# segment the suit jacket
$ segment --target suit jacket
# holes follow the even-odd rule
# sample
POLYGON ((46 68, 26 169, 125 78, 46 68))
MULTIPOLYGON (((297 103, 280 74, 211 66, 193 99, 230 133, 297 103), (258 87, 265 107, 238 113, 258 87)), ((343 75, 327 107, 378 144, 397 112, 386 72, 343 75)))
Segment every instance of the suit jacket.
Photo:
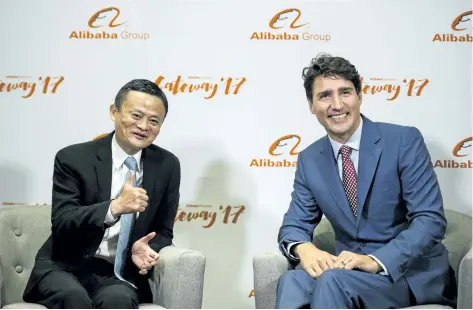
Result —
POLYGON ((323 137, 299 153, 291 202, 280 229, 278 239, 281 251, 292 263, 297 264, 288 254, 286 247, 288 243, 302 241, 311 243, 314 229, 324 215, 332 225, 336 236, 336 255, 345 250, 365 255, 372 254, 383 263, 393 281, 405 278, 418 304, 439 303, 454 306, 456 298, 456 284, 453 270, 449 265, 447 248, 442 244, 447 224, 445 216, 442 196, 429 154, 421 134, 417 128, 369 121, 364 115, 358 166, 358 217, 354 216, 349 205, 337 168, 336 160, 328 136, 323 137))
MULTIPOLYGON (((35 302, 38 292, 36 288, 37 283, 49 272, 55 270, 71 271, 93 258, 103 238, 105 231, 109 226, 103 223, 111 202, 112 159, 111 142, 114 131, 102 139, 69 146, 59 151, 56 155, 54 165, 52 197, 52 231, 50 236, 38 251, 33 269, 24 293, 24 301, 35 302)), ((172 244, 174 220, 178 209, 180 180, 180 163, 177 156, 153 144, 142 151, 143 169, 143 179, 142 186, 147 192, 149 198, 148 206, 137 219, 130 239, 129 250, 135 241, 154 231, 157 235, 148 243, 154 251, 159 252, 162 248, 172 244)), ((125 279, 137 285, 141 302, 152 302, 152 296, 147 276, 139 275, 139 270, 131 260, 130 250, 124 271, 125 279)))

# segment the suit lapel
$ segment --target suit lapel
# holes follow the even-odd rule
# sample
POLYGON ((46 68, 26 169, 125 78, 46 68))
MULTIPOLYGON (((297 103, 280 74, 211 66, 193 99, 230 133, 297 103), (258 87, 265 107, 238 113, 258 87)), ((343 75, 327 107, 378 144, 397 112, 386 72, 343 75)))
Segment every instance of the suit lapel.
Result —
POLYGON ((162 163, 159 155, 156 151, 149 147, 143 150, 142 158, 143 160, 143 177, 142 188, 146 190, 149 199, 148 201, 148 205, 144 212, 140 213, 140 214, 135 224, 134 231, 134 240, 136 240, 144 234, 144 228, 147 227, 147 223, 153 216, 156 211, 157 206, 154 206, 153 202, 156 198, 154 188, 155 188, 156 180, 159 174, 159 170, 162 163))
MULTIPOLYGON (((364 207, 367 195, 372 183, 378 164, 382 149, 381 143, 377 143, 381 139, 373 123, 366 118, 363 118, 363 126, 362 135, 360 143, 360 149, 358 167, 358 214, 361 215, 364 207)), ((358 216, 358 222, 360 217, 358 216)))
POLYGON ((111 140, 113 133, 101 141, 98 146, 96 159, 94 164, 97 181, 97 184, 99 192, 100 201, 105 201, 110 199, 111 195, 112 171, 112 164, 113 164, 111 148, 111 140))
POLYGON ((324 137, 324 142, 319 155, 321 157, 321 161, 317 161, 319 168, 321 172, 321 177, 325 179, 325 182, 333 197, 339 207, 351 221, 354 221, 354 216, 349 205, 338 171, 337 166, 336 168, 337 163, 333 153, 333 150, 330 144, 328 137, 324 137))

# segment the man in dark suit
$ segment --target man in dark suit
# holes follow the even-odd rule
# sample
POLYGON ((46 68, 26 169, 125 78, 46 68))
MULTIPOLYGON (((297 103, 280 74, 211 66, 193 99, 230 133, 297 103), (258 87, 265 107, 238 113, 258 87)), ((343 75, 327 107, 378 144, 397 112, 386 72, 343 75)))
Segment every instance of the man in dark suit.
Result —
POLYGON ((280 229, 278 240, 281 251, 296 268, 281 275, 277 288, 277 308, 397 308, 432 303, 455 306, 456 298, 456 283, 453 270, 449 265, 447 248, 442 244, 447 225, 441 193, 428 151, 421 134, 415 127, 373 122, 360 113, 362 98, 360 77, 355 67, 344 58, 321 54, 312 61, 303 71, 304 86, 311 110, 328 134, 299 153, 291 202, 280 229), (326 217, 334 229, 336 241, 336 251, 333 255, 317 248, 312 242, 312 235, 322 216, 326 217))
POLYGON ((24 301, 43 304, 49 308, 138 308, 139 303, 152 302, 152 295, 148 280, 149 272, 159 259, 159 251, 172 243, 174 221, 179 201, 180 165, 178 158, 171 153, 153 144, 160 130, 168 111, 168 104, 165 94, 155 83, 147 80, 132 80, 121 88, 110 108, 110 115, 116 129, 104 137, 93 141, 69 146, 59 151, 55 157, 52 196, 52 233, 37 254, 34 267, 24 293, 24 301))

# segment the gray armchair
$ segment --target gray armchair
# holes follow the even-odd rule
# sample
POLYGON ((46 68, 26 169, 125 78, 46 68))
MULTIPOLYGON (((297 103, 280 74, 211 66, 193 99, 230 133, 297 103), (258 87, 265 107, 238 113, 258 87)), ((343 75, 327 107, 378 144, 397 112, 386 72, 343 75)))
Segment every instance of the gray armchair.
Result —
MULTIPOLYGON (((446 236, 443 242, 449 251, 449 260, 452 267, 455 271, 457 279, 458 291, 457 309, 472 309, 472 219, 468 216, 452 210, 445 210, 445 214, 448 222, 446 236)), ((255 305, 257 309, 271 309, 275 308, 276 298, 276 289, 279 278, 284 272, 292 268, 287 259, 279 252, 256 254, 253 259, 254 281, 255 305)), ((334 232, 329 222, 324 218, 314 231, 313 243, 319 248, 333 254, 335 251, 335 237, 334 232)), ((439 305, 425 305, 423 306, 417 306, 412 308, 446 308, 439 305)))
MULTIPOLYGON (((40 305, 23 303, 22 295, 33 266, 35 256, 39 248, 49 236, 51 227, 51 206, 0 206, 0 308, 45 308, 40 305)), ((150 282, 154 295, 153 304, 142 304, 139 308, 172 308, 176 309, 187 308, 202 308, 203 286, 206 258, 202 253, 169 245, 160 251, 160 258, 152 276, 150 282)))

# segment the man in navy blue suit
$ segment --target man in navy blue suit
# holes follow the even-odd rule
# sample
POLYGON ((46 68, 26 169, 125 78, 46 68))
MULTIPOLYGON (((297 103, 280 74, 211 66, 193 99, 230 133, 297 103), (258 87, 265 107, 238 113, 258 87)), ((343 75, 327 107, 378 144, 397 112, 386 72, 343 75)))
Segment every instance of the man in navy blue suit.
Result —
POLYGON ((321 138, 299 153, 291 202, 279 232, 278 240, 281 251, 296 267, 282 275, 278 282, 276 308, 399 308, 422 304, 440 304, 455 307, 457 291, 454 271, 449 265, 447 248, 442 244, 447 225, 441 193, 426 145, 418 128, 371 121, 360 112, 362 97, 360 77, 355 67, 345 59, 321 53, 303 71, 304 87, 311 111, 326 130, 328 135, 321 138), (311 242, 313 232, 324 214, 333 227, 336 238, 336 253, 333 255, 319 249, 311 242))

